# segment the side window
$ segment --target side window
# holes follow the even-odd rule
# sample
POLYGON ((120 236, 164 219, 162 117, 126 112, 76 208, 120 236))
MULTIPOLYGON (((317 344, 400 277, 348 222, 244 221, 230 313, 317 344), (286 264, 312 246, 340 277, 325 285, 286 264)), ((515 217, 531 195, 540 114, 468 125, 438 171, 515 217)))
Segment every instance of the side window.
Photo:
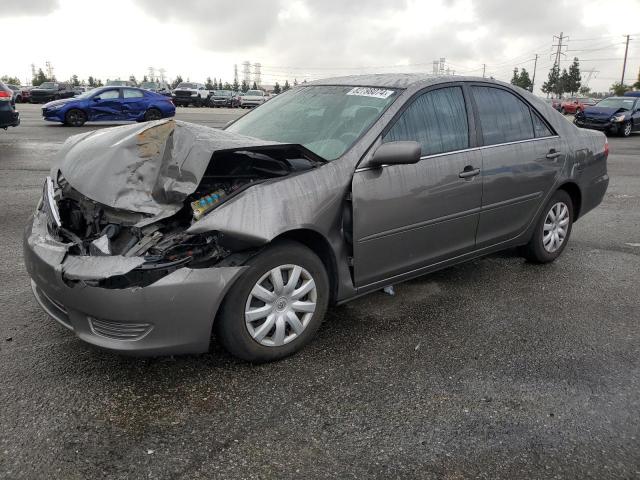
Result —
POLYGON ((553 133, 536 112, 532 112, 533 125, 536 139, 537 138, 545 137, 554 135, 553 133))
POLYGON ((448 87, 431 91, 423 94, 414 100, 412 104, 403 112, 389 132, 385 135, 384 142, 399 141, 416 141, 422 145, 422 155, 430 155, 469 148, 469 131, 464 98, 461 87, 448 87))
POLYGON ((117 99, 119 96, 119 91, 117 90, 109 90, 101 92, 98 96, 94 97, 101 100, 117 99))
POLYGON ((510 92, 498 88, 473 86, 472 90, 477 105, 485 146, 534 138, 533 126, 529 106, 510 92))
POLYGON ((131 89, 124 89, 123 94, 123 95, 125 99, 130 98, 141 98, 145 95, 140 91, 131 89))

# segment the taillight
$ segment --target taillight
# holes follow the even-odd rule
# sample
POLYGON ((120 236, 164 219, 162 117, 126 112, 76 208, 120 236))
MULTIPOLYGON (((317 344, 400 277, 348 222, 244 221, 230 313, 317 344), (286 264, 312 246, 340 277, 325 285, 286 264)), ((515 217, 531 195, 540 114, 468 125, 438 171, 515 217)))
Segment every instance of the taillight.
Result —
POLYGON ((13 94, 9 92, 2 90, 0 90, 0 101, 11 101, 13 97, 13 94))
POLYGON ((609 140, 605 139, 604 149, 604 153, 605 159, 607 159, 609 154, 609 146, 608 141, 609 140))

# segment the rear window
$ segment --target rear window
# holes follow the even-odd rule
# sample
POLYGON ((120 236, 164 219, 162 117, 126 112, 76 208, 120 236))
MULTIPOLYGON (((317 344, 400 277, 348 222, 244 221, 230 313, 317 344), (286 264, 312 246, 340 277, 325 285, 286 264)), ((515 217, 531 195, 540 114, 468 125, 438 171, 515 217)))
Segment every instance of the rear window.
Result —
POLYGON ((263 92, 259 90, 248 90, 245 95, 250 96, 263 96, 263 92))
POLYGON ((485 146, 524 140, 534 138, 533 123, 528 105, 513 94, 505 90, 493 87, 473 86, 472 89, 478 110, 483 137, 485 146))
POLYGON ((196 89, 198 88, 197 84, 193 83, 189 83, 183 82, 176 87, 179 88, 192 89, 196 89))

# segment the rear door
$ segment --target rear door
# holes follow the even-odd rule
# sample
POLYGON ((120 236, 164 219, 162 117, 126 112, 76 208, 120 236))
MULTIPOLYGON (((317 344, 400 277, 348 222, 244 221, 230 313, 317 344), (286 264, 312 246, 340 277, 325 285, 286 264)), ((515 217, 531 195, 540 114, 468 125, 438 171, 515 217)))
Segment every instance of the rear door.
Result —
POLYGON ((482 204, 475 246, 480 248, 512 239, 525 230, 533 218, 538 208, 554 184, 564 164, 567 147, 562 140, 529 104, 510 90, 497 86, 482 84, 471 85, 471 89, 476 112, 476 123, 480 137, 483 167, 482 176, 483 189, 482 204))
POLYGON ((467 110, 468 100, 460 84, 451 84, 427 90, 408 101, 407 105, 382 136, 382 142, 409 140, 418 141, 422 146, 422 158, 416 165, 390 165, 379 168, 364 168, 356 170, 352 184, 354 251, 354 274, 356 286, 361 287, 473 250, 481 202, 481 152, 474 148, 473 121, 467 110))
POLYGON ((142 116, 147 108, 147 100, 144 93, 139 90, 128 88, 123 88, 122 108, 123 120, 136 120, 142 116))
POLYGON ((123 119, 121 99, 121 89, 116 88, 105 90, 90 99, 89 106, 89 121, 104 121, 108 120, 115 121, 123 119))

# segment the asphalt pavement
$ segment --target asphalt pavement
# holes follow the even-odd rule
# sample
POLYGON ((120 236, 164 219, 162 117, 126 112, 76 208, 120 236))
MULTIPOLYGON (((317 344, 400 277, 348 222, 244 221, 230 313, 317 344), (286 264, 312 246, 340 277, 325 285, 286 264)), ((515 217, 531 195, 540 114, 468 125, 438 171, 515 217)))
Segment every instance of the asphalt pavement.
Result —
MULTIPOLYGON (((254 366, 233 359, 215 344, 206 355, 144 359, 119 356, 88 346, 45 315, 32 296, 21 253, 22 230, 41 193, 42 182, 57 149, 68 136, 97 126, 75 129, 47 123, 40 119, 37 105, 20 106, 23 125, 0 135, 0 479, 139 479, 332 478, 631 479, 640 476, 640 133, 628 139, 610 138, 610 187, 601 206, 576 223, 568 247, 556 263, 543 266, 528 264, 513 251, 503 252, 396 286, 396 296, 376 293, 331 310, 316 339, 298 355, 277 363, 254 366)), ((177 118, 219 128, 243 112, 239 110, 178 108, 177 118)))

